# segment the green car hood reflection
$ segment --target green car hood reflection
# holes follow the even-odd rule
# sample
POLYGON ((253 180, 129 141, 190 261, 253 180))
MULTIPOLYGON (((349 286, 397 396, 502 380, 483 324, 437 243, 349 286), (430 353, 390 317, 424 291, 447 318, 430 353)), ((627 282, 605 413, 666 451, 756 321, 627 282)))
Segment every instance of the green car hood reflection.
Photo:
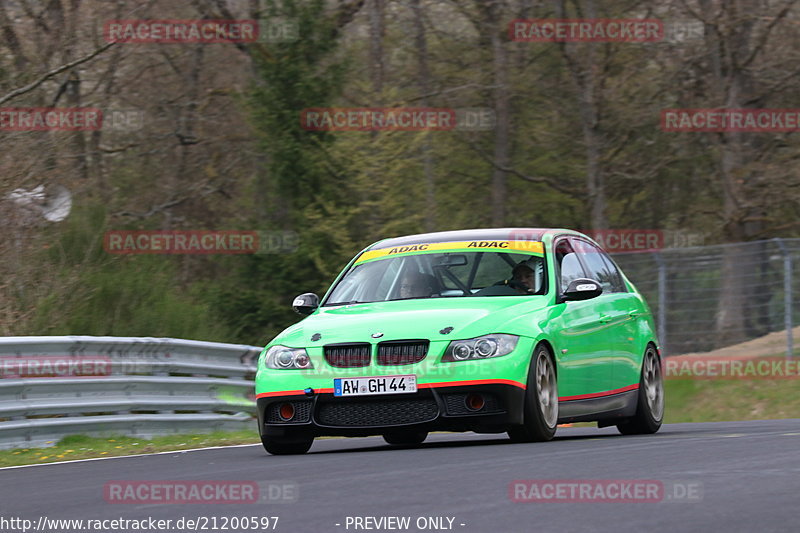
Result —
POLYGON ((313 336, 318 333, 319 345, 343 342, 373 342, 404 339, 464 339, 492 333, 506 333, 519 334, 526 330, 535 336, 538 313, 534 313, 547 305, 546 296, 499 296, 495 297, 462 297, 415 299, 321 307, 312 315, 284 331, 271 344, 284 344, 294 347, 308 346, 313 336), (441 333, 446 328, 453 328, 447 333, 441 333))

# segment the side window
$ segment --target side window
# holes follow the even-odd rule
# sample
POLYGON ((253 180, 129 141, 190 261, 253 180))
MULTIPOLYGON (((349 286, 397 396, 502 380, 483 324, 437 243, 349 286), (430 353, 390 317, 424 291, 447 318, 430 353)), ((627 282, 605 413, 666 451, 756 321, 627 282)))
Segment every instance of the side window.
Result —
POLYGON ((559 266, 561 293, 565 291, 570 282, 578 278, 587 277, 577 255, 567 239, 563 239, 556 244, 555 251, 555 259, 559 266))
POLYGON ((575 240, 575 246, 581 258, 585 264, 588 270, 588 276, 601 284, 604 293, 624 292, 625 288, 618 270, 612 262, 601 249, 585 241, 579 240, 575 240))
POLYGON ((606 253, 601 253, 601 256, 606 264, 608 270, 611 274, 611 280, 612 288, 613 292, 627 292, 627 289, 620 273, 616 266, 606 253))

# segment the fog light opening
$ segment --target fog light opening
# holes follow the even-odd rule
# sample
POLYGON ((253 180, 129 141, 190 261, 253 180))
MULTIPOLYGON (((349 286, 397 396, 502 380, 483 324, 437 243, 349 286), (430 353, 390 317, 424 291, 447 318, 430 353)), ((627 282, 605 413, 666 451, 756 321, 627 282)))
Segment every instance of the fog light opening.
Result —
POLYGON ((285 403, 280 406, 279 410, 279 414, 280 418, 284 421, 288 421, 294 418, 295 414, 295 409, 291 403, 285 403))
POLYGON ((468 394, 465 400, 466 405, 468 409, 474 411, 478 411, 482 409, 485 405, 485 401, 482 395, 478 394, 468 394))

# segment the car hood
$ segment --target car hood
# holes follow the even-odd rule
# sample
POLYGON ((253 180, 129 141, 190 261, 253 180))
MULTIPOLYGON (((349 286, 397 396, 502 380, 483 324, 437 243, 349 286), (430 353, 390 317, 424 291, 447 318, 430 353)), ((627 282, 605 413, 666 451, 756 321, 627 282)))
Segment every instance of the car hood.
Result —
POLYGON ((491 333, 506 333, 519 334, 519 323, 526 324, 525 333, 532 334, 531 313, 545 307, 547 300, 545 296, 474 297, 389 301, 320 308, 312 315, 283 331, 271 344, 280 342, 292 346, 321 345, 342 342, 373 342, 404 339, 414 339, 447 340, 469 338, 491 333))

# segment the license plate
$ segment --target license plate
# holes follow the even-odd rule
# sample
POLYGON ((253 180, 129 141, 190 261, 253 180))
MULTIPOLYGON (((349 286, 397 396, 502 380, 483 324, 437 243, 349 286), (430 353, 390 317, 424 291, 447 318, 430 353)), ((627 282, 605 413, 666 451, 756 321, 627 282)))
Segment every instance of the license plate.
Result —
POLYGON ((416 375, 395 375, 393 376, 382 376, 350 378, 334 378, 334 396, 355 396, 385 394, 395 394, 412 393, 417 392, 416 375))

